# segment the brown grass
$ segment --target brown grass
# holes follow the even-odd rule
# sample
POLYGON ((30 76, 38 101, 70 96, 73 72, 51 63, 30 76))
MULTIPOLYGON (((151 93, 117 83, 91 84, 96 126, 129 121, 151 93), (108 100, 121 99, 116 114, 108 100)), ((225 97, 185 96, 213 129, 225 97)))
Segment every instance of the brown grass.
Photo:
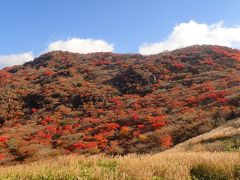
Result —
POLYGON ((171 179, 175 180, 187 179, 191 179, 190 174, 190 169, 200 164, 209 166, 210 168, 220 169, 231 179, 236 178, 234 167, 239 166, 240 164, 240 153, 212 153, 208 152, 202 153, 196 153, 192 152, 180 153, 170 152, 168 153, 161 153, 153 155, 137 155, 133 154, 122 157, 87 156, 72 155, 56 157, 56 158, 48 160, 44 160, 28 164, 24 164, 13 166, 0 167, 0 179, 74 179, 110 179, 108 180, 117 179, 147 179, 171 179))
POLYGON ((189 151, 193 152, 193 151, 197 152, 210 151, 223 151, 225 145, 224 144, 221 140, 222 140, 234 137, 240 137, 240 119, 236 119, 228 122, 224 125, 211 131, 198 136, 181 143, 170 149, 167 151, 176 152, 189 151))

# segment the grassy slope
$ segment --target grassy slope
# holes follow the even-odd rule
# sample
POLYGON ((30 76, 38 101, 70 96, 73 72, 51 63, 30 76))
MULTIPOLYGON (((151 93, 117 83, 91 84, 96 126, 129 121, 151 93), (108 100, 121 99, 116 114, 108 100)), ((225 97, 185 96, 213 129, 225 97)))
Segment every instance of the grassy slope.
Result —
POLYGON ((237 179, 239 176, 240 158, 238 153, 208 153, 210 152, 200 153, 189 152, 187 153, 161 153, 153 155, 129 155, 122 157, 116 157, 112 158, 99 156, 93 156, 87 157, 74 155, 66 156, 61 156, 55 159, 47 160, 26 164, 14 166, 2 167, 0 169, 0 179, 147 179, 175 179, 179 180, 184 179, 190 179, 193 174, 207 174, 211 178, 237 179))
POLYGON ((240 118, 229 121, 225 124, 224 125, 209 132, 193 138, 177 145, 174 147, 168 150, 169 151, 173 152, 190 151, 196 151, 194 152, 201 151, 236 151, 240 152, 240 118))

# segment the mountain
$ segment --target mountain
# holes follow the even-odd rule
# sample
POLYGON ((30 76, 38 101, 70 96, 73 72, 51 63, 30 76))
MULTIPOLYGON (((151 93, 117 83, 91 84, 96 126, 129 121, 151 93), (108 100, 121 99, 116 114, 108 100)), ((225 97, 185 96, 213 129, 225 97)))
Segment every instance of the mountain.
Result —
POLYGON ((139 54, 122 54, 104 53, 80 54, 57 51, 44 54, 30 62, 20 66, 8 67, 0 71, 0 158, 2 163, 29 160, 35 160, 58 154, 83 153, 95 154, 100 153, 110 154, 145 153, 162 151, 205 132, 208 132, 230 120, 240 116, 240 51, 226 47, 206 45, 202 46, 193 46, 146 57, 139 54))

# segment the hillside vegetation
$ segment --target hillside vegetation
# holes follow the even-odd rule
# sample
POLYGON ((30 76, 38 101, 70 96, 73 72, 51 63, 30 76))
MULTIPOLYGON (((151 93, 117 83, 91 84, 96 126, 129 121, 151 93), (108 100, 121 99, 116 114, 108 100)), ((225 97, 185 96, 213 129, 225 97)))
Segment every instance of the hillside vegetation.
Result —
POLYGON ((28 180, 37 180, 41 179, 48 180, 73 180, 77 179, 90 180, 149 180, 186 180, 190 179, 199 180, 236 180, 240 179, 240 159, 238 153, 200 153, 187 152, 183 153, 161 153, 153 155, 129 155, 122 157, 114 157, 74 155, 62 156, 47 160, 42 160, 33 163, 4 167, 0 167, 0 180, 7 180, 5 179, 13 180, 25 179, 28 180))
POLYGON ((224 125, 209 132, 198 136, 179 144, 172 148, 161 153, 153 154, 145 154, 143 155, 131 154, 124 156, 114 156, 116 157, 101 155, 87 156, 75 154, 62 156, 58 156, 46 160, 42 160, 32 163, 26 163, 19 165, 4 166, 0 167, 0 179, 7 179, 11 180, 24 179, 33 180, 44 179, 51 180, 80 179, 91 180, 95 179, 104 180, 106 179, 111 180, 136 180, 140 179, 149 180, 185 180, 189 179, 200 180, 240 180, 240 142, 238 138, 236 142, 232 141, 235 137, 239 138, 240 119, 236 119, 228 122, 224 125))
POLYGON ((7 67, 0 71, 0 163, 12 163, 33 160, 45 159, 50 156, 78 153, 122 155, 130 153, 145 153, 162 151, 184 141, 211 130, 234 118, 240 117, 240 51, 220 46, 194 46, 150 56, 143 56, 139 54, 118 54, 108 53, 78 54, 58 51, 45 54, 21 66, 7 67))
MULTIPOLYGON (((240 152, 240 119, 236 119, 228 122, 222 126, 211 131, 198 136, 179 144, 168 150, 170 152, 184 152, 188 151, 195 152, 200 152, 207 151, 214 152, 218 151, 219 152, 223 151, 234 152, 240 152)), ((240 155, 239 153, 239 157, 240 159, 240 155)))

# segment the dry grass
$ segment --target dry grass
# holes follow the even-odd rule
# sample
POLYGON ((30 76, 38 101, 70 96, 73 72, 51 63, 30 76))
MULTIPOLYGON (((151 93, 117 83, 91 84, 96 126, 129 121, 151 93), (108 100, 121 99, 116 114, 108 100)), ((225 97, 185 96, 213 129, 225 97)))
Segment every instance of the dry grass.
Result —
POLYGON ((187 179, 191 179, 190 174, 190 169, 200 164, 208 166, 215 169, 219 169, 231 179, 236 178, 234 167, 240 165, 240 153, 211 153, 207 152, 203 153, 196 153, 192 152, 184 153, 168 153, 161 153, 153 155, 129 155, 122 157, 87 156, 83 156, 73 155, 56 157, 55 159, 39 161, 34 163, 3 167, 0 168, 0 179, 67 179, 117 179, 147 179, 172 179, 176 180, 187 179))
POLYGON ((191 151, 199 152, 206 151, 223 151, 224 145, 222 141, 221 140, 234 137, 240 137, 240 119, 236 119, 226 123, 226 124, 207 133, 198 136, 181 143, 170 149, 168 151, 174 152, 191 151))

